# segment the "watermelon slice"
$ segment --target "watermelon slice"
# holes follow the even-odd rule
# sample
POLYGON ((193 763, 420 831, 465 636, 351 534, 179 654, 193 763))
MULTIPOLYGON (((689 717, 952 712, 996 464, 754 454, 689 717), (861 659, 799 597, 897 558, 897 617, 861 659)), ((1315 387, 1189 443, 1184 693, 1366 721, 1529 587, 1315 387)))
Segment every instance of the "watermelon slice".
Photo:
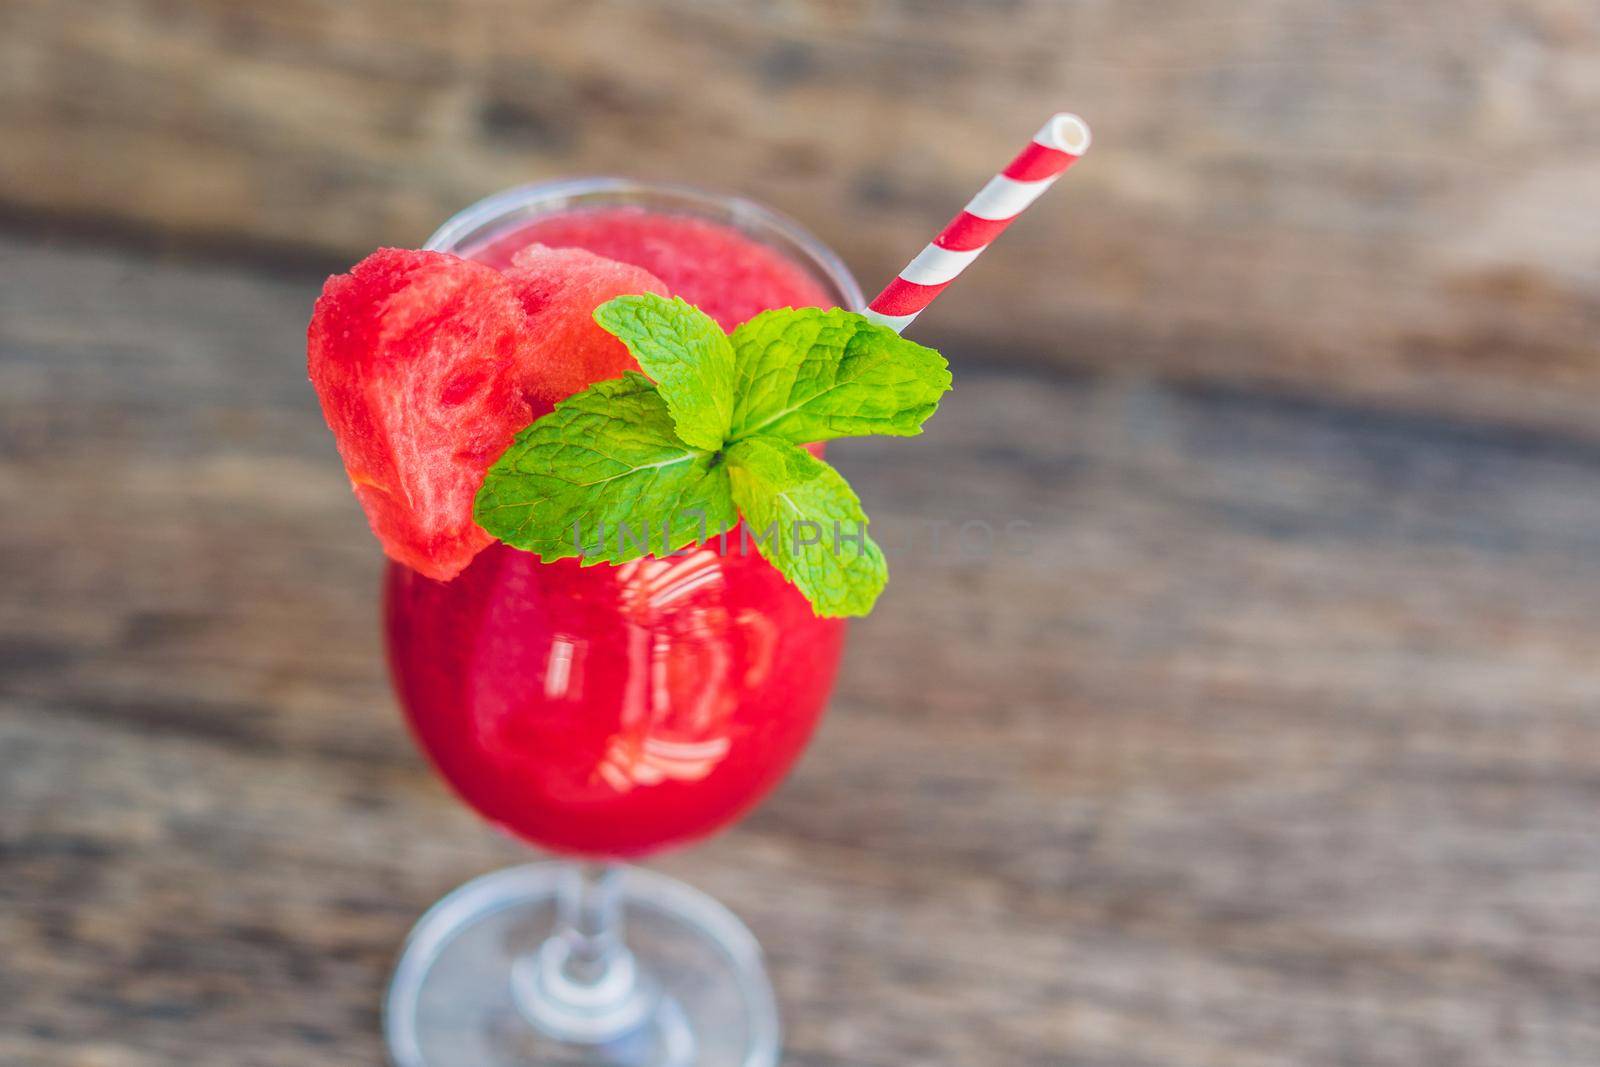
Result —
POLYGON ((308 368, 356 494, 388 556, 432 578, 450 579, 493 539, 472 521, 470 506, 486 469, 532 416, 521 386, 519 355, 529 338, 525 312, 506 278, 491 268, 442 253, 379 249, 347 274, 330 278, 317 302, 308 332, 308 368))
POLYGON ((595 382, 619 377, 627 370, 638 370, 638 366, 621 341, 599 327, 592 317, 594 309, 614 296, 648 292, 667 296, 666 286, 650 272, 576 248, 554 248, 535 244, 518 251, 506 273, 527 310, 535 330, 533 347, 524 354, 524 371, 530 395, 552 405, 595 382))
POLYGON ((592 321, 594 307, 618 294, 665 290, 659 281, 643 270, 575 250, 531 249, 506 275, 480 263, 437 252, 379 249, 348 272, 328 279, 308 327, 308 370, 356 495, 388 556, 438 581, 455 577, 492 539, 472 519, 472 503, 486 471, 519 431, 565 396, 635 365, 623 345, 592 321))

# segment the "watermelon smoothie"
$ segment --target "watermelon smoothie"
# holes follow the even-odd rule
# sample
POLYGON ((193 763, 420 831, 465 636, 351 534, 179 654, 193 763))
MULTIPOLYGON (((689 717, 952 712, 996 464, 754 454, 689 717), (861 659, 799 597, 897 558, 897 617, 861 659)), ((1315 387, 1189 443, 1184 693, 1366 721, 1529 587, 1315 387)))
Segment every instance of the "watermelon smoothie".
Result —
MULTIPOLYGON (((451 786, 485 818, 527 841, 566 854, 597 858, 636 857, 709 834, 740 816, 778 783, 799 756, 825 707, 841 651, 845 624, 815 616, 807 599, 752 549, 741 551, 737 530, 725 542, 685 550, 674 557, 581 567, 573 558, 549 563, 496 541, 450 582, 437 582, 392 562, 385 582, 385 620, 391 671, 405 714, 421 746, 451 786)), ((784 306, 859 306, 861 296, 843 265, 799 229, 754 204, 604 182, 502 194, 445 227, 431 245, 502 269, 528 244, 581 249, 643 268, 730 329, 762 310, 784 306)))

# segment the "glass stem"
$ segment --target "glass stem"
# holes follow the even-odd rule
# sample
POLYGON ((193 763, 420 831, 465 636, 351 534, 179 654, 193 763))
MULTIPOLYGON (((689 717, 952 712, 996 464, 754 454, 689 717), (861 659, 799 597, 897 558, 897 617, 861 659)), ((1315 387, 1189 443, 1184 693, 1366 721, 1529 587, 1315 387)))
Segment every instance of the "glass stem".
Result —
POLYGON ((593 986, 603 982, 622 957, 629 955, 624 943, 619 890, 623 871, 619 865, 578 863, 566 869, 558 901, 558 915, 556 933, 566 944, 565 972, 575 984, 593 986))
POLYGON ((613 864, 569 864, 561 873, 555 929, 537 951, 517 962, 513 972, 513 993, 524 1015, 537 1027, 563 1040, 586 1043, 609 1042, 639 1026, 656 1006, 653 986, 640 976, 623 938, 622 895, 623 867, 613 864))

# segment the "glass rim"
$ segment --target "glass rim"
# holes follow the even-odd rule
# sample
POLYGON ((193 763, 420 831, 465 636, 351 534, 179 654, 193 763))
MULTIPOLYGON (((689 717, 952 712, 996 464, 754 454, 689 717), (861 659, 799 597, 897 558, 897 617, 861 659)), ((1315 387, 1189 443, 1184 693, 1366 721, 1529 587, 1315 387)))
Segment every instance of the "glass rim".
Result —
POLYGON ((858 282, 840 257, 798 221, 755 200, 676 183, 652 182, 611 176, 592 176, 522 184, 494 193, 455 213, 436 229, 423 246, 425 250, 454 253, 470 238, 499 220, 549 201, 552 210, 580 206, 582 200, 612 197, 621 199, 631 196, 671 201, 670 205, 716 222, 723 222, 759 239, 760 233, 750 231, 766 229, 789 243, 803 258, 801 265, 814 269, 834 289, 843 308, 859 311, 866 303, 858 282))

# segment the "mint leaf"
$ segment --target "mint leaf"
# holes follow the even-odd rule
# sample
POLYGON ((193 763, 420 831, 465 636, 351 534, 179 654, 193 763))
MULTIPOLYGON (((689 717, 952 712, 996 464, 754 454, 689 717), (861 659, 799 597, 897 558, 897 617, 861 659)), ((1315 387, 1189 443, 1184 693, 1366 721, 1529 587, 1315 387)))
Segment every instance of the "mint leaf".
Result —
POLYGON ((622 340, 645 373, 654 380, 672 418, 678 437, 687 444, 715 451, 726 441, 734 404, 734 352, 729 340, 715 320, 681 299, 645 294, 620 296, 597 307, 593 318, 606 330, 622 340))
POLYGON ((867 615, 887 581, 887 566, 880 548, 866 535, 867 520, 854 493, 839 472, 796 445, 778 438, 754 436, 732 445, 727 455, 733 497, 761 554, 809 599, 817 616, 867 615))
POLYGON ((859 434, 916 435, 952 382, 947 362, 938 352, 899 337, 891 330, 850 311, 806 308, 768 310, 740 326, 731 334, 736 364, 736 394, 729 440, 761 433, 803 443, 859 434))
POLYGON ((551 560, 582 555, 586 564, 603 561, 620 564, 647 554, 661 556, 729 529, 736 521, 727 468, 715 451, 687 444, 676 435, 666 402, 646 377, 630 371, 619 379, 600 382, 556 405, 554 411, 523 430, 489 471, 475 499, 474 518, 487 532, 506 543, 551 560))

